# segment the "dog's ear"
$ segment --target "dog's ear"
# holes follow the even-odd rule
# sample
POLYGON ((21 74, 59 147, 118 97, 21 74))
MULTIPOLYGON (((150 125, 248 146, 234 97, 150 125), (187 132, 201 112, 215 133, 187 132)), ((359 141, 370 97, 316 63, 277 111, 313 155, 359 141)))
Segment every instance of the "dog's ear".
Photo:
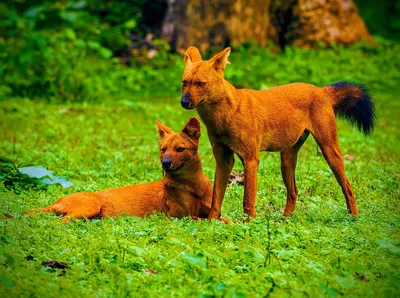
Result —
POLYGON ((227 64, 230 64, 229 60, 228 62, 228 57, 231 51, 231 49, 232 48, 228 47, 226 48, 217 54, 211 59, 210 58, 209 62, 218 73, 223 73, 227 64))
POLYGON ((186 51, 184 56, 184 60, 185 66, 186 67, 196 62, 202 61, 201 55, 198 49, 194 46, 190 46, 186 51))
POLYGON ((158 132, 160 139, 163 139, 166 135, 174 133, 172 129, 163 124, 158 120, 156 120, 156 127, 157 125, 158 132))
POLYGON ((191 117, 187 122, 184 127, 182 131, 182 133, 186 135, 194 141, 197 143, 201 135, 200 127, 200 123, 198 119, 195 117, 191 117))

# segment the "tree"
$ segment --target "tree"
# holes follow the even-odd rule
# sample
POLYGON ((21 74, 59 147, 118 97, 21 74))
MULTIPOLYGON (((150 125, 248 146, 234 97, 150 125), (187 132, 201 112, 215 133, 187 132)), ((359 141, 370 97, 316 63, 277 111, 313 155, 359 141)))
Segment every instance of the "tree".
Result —
POLYGON ((163 24, 162 35, 171 45, 174 50, 181 52, 191 45, 195 45, 204 51, 211 46, 221 48, 230 45, 237 46, 245 42, 255 42, 263 46, 272 42, 283 48, 287 45, 306 46, 312 46, 316 42, 349 44, 363 40, 374 43, 363 21, 359 15, 357 7, 352 0, 227 0, 218 1, 214 0, 209 1, 203 0, 168 0, 168 10, 163 24))

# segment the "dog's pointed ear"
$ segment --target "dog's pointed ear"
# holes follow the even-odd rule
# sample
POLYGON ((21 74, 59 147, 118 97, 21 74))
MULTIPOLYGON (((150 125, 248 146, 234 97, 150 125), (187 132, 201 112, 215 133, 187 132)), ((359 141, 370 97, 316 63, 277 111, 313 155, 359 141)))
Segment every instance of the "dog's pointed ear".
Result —
POLYGON ((186 135, 194 141, 197 143, 201 135, 200 124, 199 120, 195 117, 191 117, 187 122, 184 127, 182 131, 182 133, 186 135))
POLYGON ((231 49, 232 48, 228 47, 226 48, 217 54, 211 59, 210 58, 209 62, 214 68, 217 72, 222 73, 223 73, 227 64, 230 64, 229 60, 228 62, 228 57, 231 51, 231 49))
POLYGON ((157 125, 158 132, 160 139, 163 139, 166 135, 174 133, 172 129, 163 124, 158 120, 156 120, 156 127, 157 125))
POLYGON ((196 62, 202 61, 201 55, 198 49, 194 46, 190 46, 186 51, 184 55, 184 59, 185 67, 186 67, 196 62))

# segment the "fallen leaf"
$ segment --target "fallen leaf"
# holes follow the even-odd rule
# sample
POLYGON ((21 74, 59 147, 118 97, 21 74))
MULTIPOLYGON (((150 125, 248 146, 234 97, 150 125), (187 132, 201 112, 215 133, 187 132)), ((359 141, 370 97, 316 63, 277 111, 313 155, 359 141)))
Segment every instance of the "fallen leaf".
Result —
POLYGON ((388 123, 386 122, 381 122, 377 124, 382 127, 387 127, 388 125, 388 123))
POLYGON ((69 265, 66 263, 53 260, 42 261, 42 267, 46 267, 51 268, 50 271, 51 272, 56 272, 55 268, 56 269, 61 269, 61 272, 57 275, 61 276, 65 276, 66 272, 65 269, 69 269, 69 265))
POLYGON ((60 114, 65 114, 70 112, 70 109, 66 108, 63 108, 59 109, 59 111, 60 114))
POLYGON ((244 172, 233 172, 230 174, 229 183, 231 185, 237 184, 239 185, 243 185, 244 183, 244 172))
POLYGON ((157 274, 159 273, 155 270, 151 269, 143 269, 143 272, 149 274, 157 274))
POLYGON ((55 269, 65 269, 69 268, 69 265, 66 263, 53 260, 46 260, 48 261, 43 261, 42 264, 43 267, 49 267, 55 269))
POLYGON ((345 154, 343 157, 344 160, 347 160, 351 162, 353 161, 355 157, 353 155, 345 154))
POLYGON ((364 274, 357 273, 357 278, 360 280, 364 281, 368 281, 369 279, 367 278, 369 277, 364 274))

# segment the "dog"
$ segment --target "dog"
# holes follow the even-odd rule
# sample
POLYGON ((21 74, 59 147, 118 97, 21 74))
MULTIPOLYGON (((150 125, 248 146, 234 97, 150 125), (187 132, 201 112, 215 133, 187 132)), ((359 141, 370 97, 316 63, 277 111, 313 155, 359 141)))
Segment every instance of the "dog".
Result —
POLYGON ((41 209, 23 213, 28 216, 40 212, 48 212, 64 216, 62 222, 68 222, 72 218, 100 219, 109 216, 115 216, 126 214, 142 217, 157 212, 163 212, 169 217, 175 217, 180 218, 189 216, 195 219, 208 217, 212 200, 212 183, 202 171, 202 165, 198 151, 199 139, 201 134, 199 120, 193 117, 188 120, 181 133, 177 133, 157 120, 156 124, 160 140, 160 159, 165 176, 159 181, 117 188, 96 192, 82 192, 69 195, 59 199, 54 203, 41 209))
POLYGON ((294 83, 276 87, 261 91, 246 89, 237 89, 223 78, 231 48, 226 48, 209 60, 203 62, 199 50, 191 45, 184 54, 185 69, 183 74, 181 106, 186 109, 195 109, 206 126, 216 163, 216 169, 212 204, 209 219, 218 218, 221 213, 221 208, 230 174, 234 164, 234 152, 238 155, 245 168, 244 213, 253 218, 256 214, 255 206, 257 183, 257 173, 260 151, 276 151, 281 153, 281 172, 287 191, 287 200, 283 215, 291 216, 294 211, 298 192, 295 180, 295 171, 298 152, 311 132, 343 191, 349 213, 358 215, 356 204, 351 185, 346 177, 337 135, 336 115, 347 119, 366 135, 373 131, 375 117, 374 104, 366 89, 359 85, 346 81, 338 82, 321 88, 305 83, 294 83))

